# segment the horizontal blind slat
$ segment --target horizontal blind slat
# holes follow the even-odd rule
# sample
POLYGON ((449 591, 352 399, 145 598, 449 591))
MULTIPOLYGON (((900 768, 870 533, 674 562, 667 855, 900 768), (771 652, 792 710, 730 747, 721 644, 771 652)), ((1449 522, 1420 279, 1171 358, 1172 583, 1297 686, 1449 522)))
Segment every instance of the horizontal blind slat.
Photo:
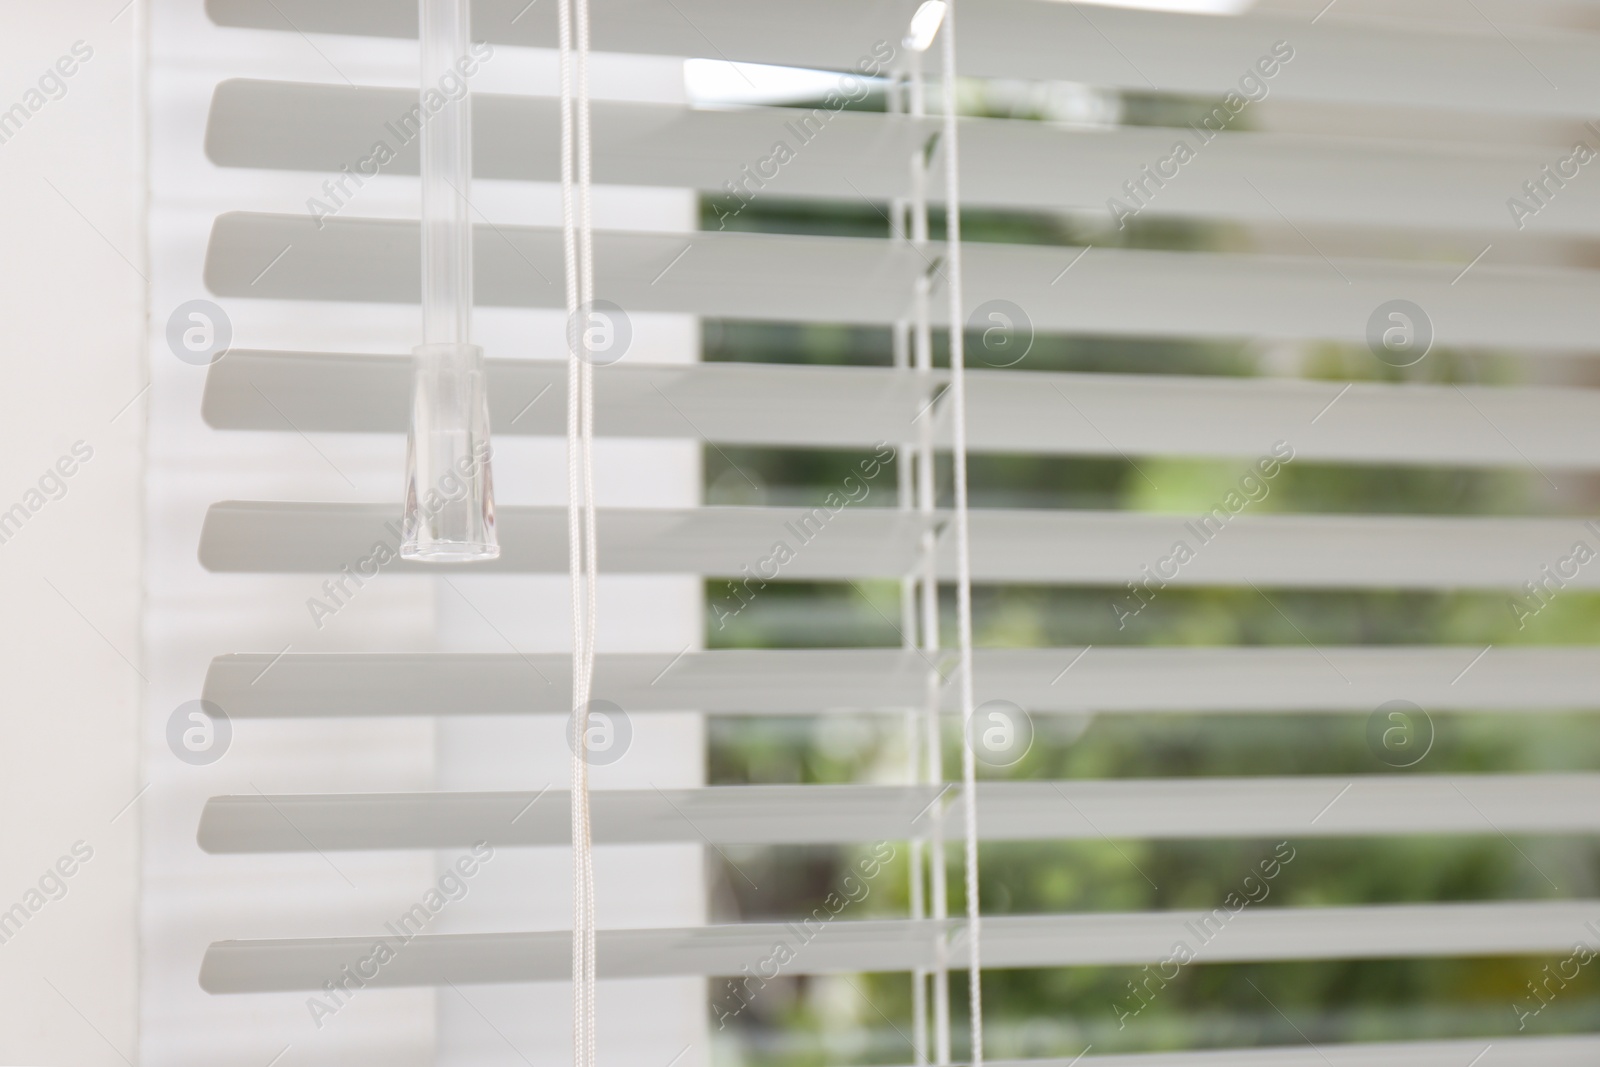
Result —
MULTIPOLYGON (((1587 350, 1600 334, 1600 274, 1591 271, 1478 264, 1462 278, 1462 264, 1094 248, 1086 255, 1078 248, 970 243, 962 250, 968 313, 1000 298, 1020 307, 1041 332, 1153 337, 1322 339, 1366 344, 1369 322, 1377 308, 1404 293, 1432 320, 1434 344, 1587 350)), ((906 242, 877 239, 703 231, 691 234, 596 232, 597 293, 631 313, 666 312, 738 319, 885 325, 908 316, 915 279, 939 268, 940 245, 921 253, 906 242)), ((205 284, 221 297, 415 304, 420 298, 418 225, 409 221, 234 212, 215 219, 207 254, 205 284)), ((486 225, 476 234, 476 300, 481 306, 562 307, 560 230, 486 225)), ((934 322, 944 321, 944 304, 934 301, 934 322)))
POLYGON ((1023 1060, 986 1060, 994 1067, 1589 1067, 1600 1054, 1600 1038, 1585 1036, 1539 1037, 1535 1038, 1494 1036, 1470 1040, 1343 1043, 1120 1055, 1085 1055, 1075 1059, 1023 1060))
MULTIPOLYGON (((1568 468, 1600 467, 1600 389, 1458 386, 1252 378, 968 370, 968 449, 974 452, 1112 456, 1153 455, 1261 458, 1282 440, 1303 460, 1388 463, 1568 468)), ((624 361, 596 375, 596 430, 601 436, 685 438, 754 446, 849 448, 916 438, 922 419, 932 419, 937 443, 947 445, 950 427, 942 391, 949 375, 941 369, 928 377, 939 397, 930 408, 916 373, 888 368, 732 363, 650 365, 624 361)), ((208 371, 202 412, 212 427, 289 432, 405 432, 409 424, 411 357, 233 350, 208 371)), ((554 361, 490 360, 491 419, 496 434, 559 435, 565 430, 565 369, 554 361)))
MULTIPOLYGON (((1197 957, 1208 962, 1564 954, 1600 917, 1600 900, 1295 908, 1259 906, 1218 914, 1203 911, 986 916, 983 923, 983 963, 994 969, 1159 963, 1172 955, 1175 939, 1186 938, 1197 957), (1191 927, 1210 916, 1203 939, 1191 927)), ((950 962, 957 968, 966 957, 960 923, 925 920, 831 920, 805 942, 797 923, 760 923, 668 929, 600 930, 597 938, 599 975, 603 978, 736 974, 771 957, 776 939, 790 943, 793 956, 784 973, 811 974, 908 971, 933 965, 936 939, 951 931, 950 962)), ((423 934, 407 939, 367 984, 380 987, 493 982, 564 981, 570 972, 570 932, 561 930, 535 933, 423 934)), ((213 942, 200 971, 202 987, 213 993, 318 990, 344 967, 372 955, 377 938, 363 937, 213 942)))
MULTIPOLYGON (((1600 110, 1600 43, 1591 33, 1513 28, 1452 30, 1403 22, 1341 20, 1336 12, 1310 26, 1305 18, 1268 13, 1226 18, 1094 7, 1029 0, 987 0, 962 18, 959 69, 966 76, 1072 81, 1119 88, 1221 96, 1238 90, 1239 80, 1282 39, 1294 49, 1294 57, 1267 83, 1272 94, 1289 99, 1588 118, 1600 110)), ((851 70, 881 41, 899 48, 916 0, 812 0, 804 6, 764 5, 756 19, 747 0, 618 0, 595 7, 593 39, 596 50, 851 70)), ((207 12, 220 25, 294 32, 414 37, 418 21, 404 0, 353 0, 333 6, 316 0, 209 0, 207 12)), ((474 31, 493 43, 554 47, 555 14, 541 5, 525 8, 522 0, 487 0, 475 5, 474 31)))
MULTIPOLYGON (((986 782, 979 785, 979 835, 986 841, 1084 840, 1101 838, 1158 840, 1424 834, 1551 834, 1600 832, 1600 774, 1162 779, 1151 780, 986 782)), ((560 846, 570 844, 570 795, 563 790, 529 792, 223 796, 208 800, 200 821, 199 842, 207 852, 231 853, 450 848, 475 844, 560 846)), ((852 844, 926 836, 942 818, 946 833, 959 837, 965 824, 960 805, 944 806, 944 789, 932 786, 809 785, 740 785, 680 790, 598 790, 592 799, 596 844, 711 843, 718 845, 852 844)))
MULTIPOLYGON (((1318 647, 977 649, 974 654, 976 700, 1010 700, 1034 713, 1187 711, 1288 713, 1335 712, 1368 714, 1386 700, 1405 699, 1429 709, 1535 712, 1600 708, 1600 649, 1580 647, 1318 647)), ((563 654, 262 654, 223 655, 211 661, 202 695, 234 718, 570 713, 570 657, 563 654)), ((703 650, 672 654, 605 654, 597 656, 595 692, 631 714, 683 711, 749 715, 791 715, 843 710, 896 712, 923 706, 928 670, 950 671, 946 661, 896 649, 703 650)), ((945 712, 959 711, 959 697, 948 683, 940 691, 945 712)))
MULTIPOLYGON (((972 118, 961 122, 963 203, 971 206, 1098 213, 1110 220, 1109 199, 1135 204, 1122 187, 1184 143, 1204 154, 1205 162, 1153 191, 1142 214, 1280 224, 1282 217, 1313 225, 1514 232, 1505 196, 1571 146, 1499 147, 1226 131, 1205 142, 1187 129, 1125 127, 1087 130, 1046 122, 972 118)), ((802 142, 796 126, 808 112, 793 108, 702 109, 650 103, 598 101, 594 105, 594 176, 599 183, 683 187, 728 197, 730 184, 741 188, 739 196, 886 200, 911 195, 907 157, 938 125, 901 115, 845 111, 834 113, 802 142), (771 156, 779 141, 797 150, 776 176, 744 169, 771 156)), ((228 167, 335 172, 369 158, 380 139, 396 153, 380 172, 411 176, 419 171, 415 141, 402 144, 391 128, 416 103, 415 94, 399 89, 234 79, 218 85, 212 104, 205 149, 212 162, 228 167)), ((548 98, 474 93, 474 175, 483 179, 556 181, 556 157, 540 148, 559 138, 558 103, 548 98)), ((1540 233, 1600 233, 1600 190, 1575 182, 1562 193, 1559 209, 1539 218, 1540 233)), ((942 199, 942 177, 935 172, 928 195, 942 199)))
MULTIPOLYGON (((1105 584, 1120 588, 1135 581, 1189 586, 1250 584, 1305 588, 1483 589, 1516 591, 1571 554, 1579 539, 1591 544, 1597 534, 1581 519, 1315 515, 1230 515, 1221 499, 1209 518, 1129 512, 979 509, 970 514, 973 580, 984 583, 1105 584), (1188 544, 1188 563, 1179 561, 1174 545, 1188 544)), ((917 565, 921 533, 928 524, 938 537, 937 564, 941 575, 954 575, 952 535, 942 512, 927 520, 900 508, 850 506, 838 495, 830 505, 814 507, 708 507, 693 509, 601 509, 600 546, 610 573, 697 574, 739 578, 724 612, 759 594, 762 574, 780 580, 840 580, 903 577, 917 565)), ((378 545, 394 552, 399 514, 390 504, 235 502, 212 504, 201 532, 200 561, 209 571, 336 573, 344 567, 375 575, 378 545)), ((562 508, 509 507, 498 510, 501 557, 475 567, 481 572, 555 573, 566 567, 566 513, 562 508)), ((1600 570, 1575 566, 1566 588, 1600 589, 1600 570)), ((394 572, 439 572, 444 565, 393 561, 385 567, 394 572)), ((1143 601, 1127 590, 1108 598, 1108 607, 1120 595, 1131 614, 1143 601)))

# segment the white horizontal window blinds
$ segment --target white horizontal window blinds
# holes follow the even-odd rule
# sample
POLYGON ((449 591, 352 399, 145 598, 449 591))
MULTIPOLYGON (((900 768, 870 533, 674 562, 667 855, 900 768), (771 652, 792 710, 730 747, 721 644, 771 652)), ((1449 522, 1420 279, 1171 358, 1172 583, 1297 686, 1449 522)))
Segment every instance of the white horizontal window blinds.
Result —
MULTIPOLYGON (((154 433, 160 438, 151 551, 162 578, 149 632, 165 679, 163 718, 204 694, 208 663, 220 654, 270 651, 242 687, 252 693, 300 655, 322 664, 349 654, 512 656, 543 695, 546 656, 567 651, 565 578, 460 569, 406 575, 399 571, 400 512, 386 515, 376 535, 330 569, 210 571, 197 555, 208 507, 224 500, 363 502, 397 509, 406 453, 403 432, 327 432, 284 406, 297 390, 269 374, 245 374, 245 392, 284 417, 250 431, 207 420, 203 395, 207 374, 241 352, 404 354, 418 341, 418 303, 266 297, 261 289, 296 253, 280 246, 255 270, 250 295, 232 298, 206 287, 207 250, 216 220, 240 209, 322 218, 418 218, 417 177, 359 171, 378 140, 416 152, 406 119, 418 95, 417 42, 224 27, 197 5, 174 4, 156 19, 155 162, 158 315, 201 298, 232 323, 233 346, 210 368, 173 358, 157 337, 154 433), (400 91, 407 102, 359 134, 355 155, 318 171, 218 164, 206 155, 207 129, 233 128, 211 105, 216 88, 236 78, 272 84, 357 85, 400 91)), ((203 768, 179 761, 158 732, 149 747, 163 813, 147 823, 147 955, 142 1048, 150 1061, 199 1064, 222 1058, 291 1064, 494 1062, 517 1052, 570 1063, 568 983, 445 984, 379 992, 372 985, 373 943, 307 988, 230 997, 208 993, 199 980, 211 942, 349 935, 419 948, 415 935, 566 928, 570 923, 569 852, 504 843, 507 832, 566 804, 566 715, 481 715, 482 701, 462 691, 441 717, 355 716, 337 702, 322 716, 293 701, 274 722, 230 715, 231 738, 203 768), (461 847, 305 849, 265 856, 207 849, 195 833, 209 797, 344 793, 525 792, 530 799, 495 832, 461 847)), ((596 859, 601 915, 629 927, 670 927, 704 922, 703 841, 603 847, 596 859)), ((606 654, 674 656, 700 647, 700 581, 691 575, 608 579, 601 605, 617 622, 600 636, 606 654)), ((669 975, 600 989, 597 1008, 631 1023, 607 1042, 607 1054, 631 1061, 694 1043, 684 1067, 704 1061, 703 979, 669 975)), ((704 782, 699 711, 687 707, 634 715, 627 758, 593 768, 597 791, 658 788, 675 797, 704 782)), ((698 444, 687 440, 600 441, 597 462, 608 505, 689 507, 700 499, 698 444)), ((509 413, 496 415, 495 484, 500 507, 562 505, 560 435, 520 435, 521 422, 565 403, 539 385, 509 413)), ((561 311, 487 312, 480 306, 471 328, 491 359, 564 368, 561 311)), ((555 92, 554 51, 509 49, 475 39, 463 77, 474 92, 555 92)), ((602 190, 598 225, 676 233, 695 227, 694 196, 684 189, 602 190)), ((475 223, 560 228, 555 187, 477 181, 469 191, 475 223)), ((598 90, 626 103, 663 106, 683 99, 681 60, 628 60, 597 75, 598 90)), ((664 369, 696 358, 694 319, 663 313, 635 315, 635 354, 664 369)), ((258 138, 288 131, 279 116, 255 124, 258 138)))
MULTIPOLYGON (((603 92, 592 107, 595 201, 670 189, 681 222, 665 226, 645 207, 596 219, 593 289, 634 323, 698 319, 700 363, 643 343, 593 373, 595 434, 623 460, 678 446, 692 490, 606 493, 624 462, 598 466, 601 584, 680 579, 692 596, 602 612, 592 692, 625 713, 632 745, 594 794, 599 1061, 760 1065, 1020 1061, 1161 1067, 1208 1064, 1579 1065, 1600 1053, 1589 950, 1597 951, 1594 611, 1594 278, 1584 253, 1597 208, 1572 144, 1600 107, 1600 35, 1558 27, 1559 5, 1452 15, 1283 4, 1212 16, 1038 0, 781 5, 697 0, 593 0, 595 69, 681 79, 680 60, 718 64, 725 97, 603 92), (982 1016, 967 1007, 974 930, 981 930, 982 1016), (963 671, 963 579, 970 578, 973 651, 963 671), (958 148, 962 240, 945 200, 958 148)), ((230 655, 211 648, 197 692, 235 722, 235 757, 256 737, 391 738, 411 770, 319 765, 269 788, 229 778, 189 805, 203 872, 274 872, 307 921, 260 921, 237 883, 183 958, 199 1015, 283 1008, 255 1024, 267 1056, 394 1055, 419 1063, 565 1062, 571 939, 560 908, 520 912, 500 897, 549 897, 573 810, 565 776, 538 783, 505 768, 560 742, 573 674, 561 633, 528 617, 563 610, 569 528, 546 446, 569 430, 566 367, 528 352, 534 336, 559 350, 564 301, 561 216, 527 206, 561 177, 551 4, 477 3, 471 31, 514 71, 473 85, 476 283, 497 465, 551 491, 517 492, 497 476, 499 559, 465 569, 392 561, 370 588, 423 590, 414 629, 349 626, 333 644, 259 626, 230 655), (481 840, 498 851, 464 901, 348 989, 328 981, 371 955, 374 930, 481 840), (356 885, 400 887, 365 907, 326 907, 304 877, 350 864, 356 885), (303 1020, 311 997, 374 1021, 329 1043, 303 1020), (426 610, 441 604, 490 628, 455 633, 426 610)), ((418 298, 414 145, 358 179, 360 162, 416 97, 402 76, 336 77, 354 55, 406 55, 417 15, 404 1, 211 0, 205 32, 237 49, 305 49, 283 72, 249 62, 204 81, 206 122, 183 127, 229 197, 209 204, 192 280, 240 318, 302 310, 328 328, 251 332, 181 397, 220 438, 371 449, 350 485, 258 481, 259 494, 218 491, 188 528, 206 581, 313 584, 367 554, 397 513, 382 478, 409 411, 407 347, 314 316, 409 322, 418 298)))

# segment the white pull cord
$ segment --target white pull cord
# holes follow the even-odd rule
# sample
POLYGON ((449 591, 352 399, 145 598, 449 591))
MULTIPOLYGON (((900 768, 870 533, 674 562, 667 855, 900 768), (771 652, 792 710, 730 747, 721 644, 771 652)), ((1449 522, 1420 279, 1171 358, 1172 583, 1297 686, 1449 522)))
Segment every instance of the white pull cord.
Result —
MULTIPOLYGON (((593 269, 588 67, 589 25, 587 0, 561 0, 559 7, 560 71, 562 108, 561 185, 569 340, 567 434, 568 455, 569 561, 573 623, 573 696, 574 712, 572 814, 574 858, 574 911, 573 954, 575 1067, 595 1066, 595 943, 594 888, 586 752, 588 712, 593 677, 597 578, 596 525, 593 473, 593 364, 586 356, 587 316, 593 302, 593 269), (572 46, 576 22, 576 58, 572 46)), ((972 671, 972 618, 964 360, 962 266, 960 242, 959 163, 955 73, 954 2, 950 2, 943 24, 944 137, 946 143, 947 259, 949 275, 951 391, 957 573, 958 644, 964 744, 962 762, 972 1067, 983 1064, 980 928, 975 756, 970 741, 975 704, 972 671)))
MULTIPOLYGON (((919 648, 929 663, 939 648, 938 579, 935 564, 937 541, 932 529, 936 500, 934 414, 926 409, 917 424, 916 440, 905 448, 907 504, 915 506, 927 529, 920 539, 917 569, 904 585, 917 596, 905 605, 905 629, 910 647, 919 648)), ((947 945, 943 936, 936 941, 933 965, 913 972, 913 1050, 918 1065, 929 1063, 929 986, 931 978, 934 1062, 945 1066, 951 1063, 947 945)), ((928 838, 911 841, 912 917, 920 919, 930 914, 941 927, 948 914, 942 806, 937 801, 932 808, 928 838), (926 876, 932 901, 923 893, 926 876)), ((939 707, 941 680, 936 670, 927 671, 923 708, 911 717, 912 780, 943 784, 939 707)), ((912 316, 906 327, 904 362, 915 367, 921 403, 934 404, 932 342, 929 314, 931 274, 918 276, 912 291, 912 316)), ((926 143, 917 142, 908 161, 912 188, 902 235, 924 260, 928 242, 927 170, 930 162, 926 143)), ((926 111, 921 51, 911 47, 905 94, 913 129, 920 136, 926 111)))
MULTIPOLYGON (((926 1067, 928 1059, 928 980, 931 973, 926 967, 913 970, 911 987, 913 1052, 916 1067, 926 1067)), ((909 843, 909 909, 912 920, 927 919, 925 841, 921 836, 913 836, 909 843)), ((914 652, 920 649, 918 605, 920 567, 901 580, 901 632, 903 649, 914 652)), ((897 479, 898 505, 903 514, 911 514, 916 504, 915 467, 924 460, 918 442, 902 441, 897 479)), ((914 786, 924 783, 923 710, 906 710, 905 735, 908 761, 907 772, 908 783, 914 786)), ((891 238, 909 241, 917 214, 926 222, 926 201, 915 192, 910 199, 896 198, 891 201, 891 238)), ((897 319, 892 332, 894 365, 898 372, 910 371, 913 330, 920 328, 909 319, 897 319)), ((891 114, 905 115, 908 74, 896 73, 890 81, 888 107, 891 114)), ((918 189, 924 159, 920 152, 913 152, 908 162, 914 190, 918 189)), ((926 320, 926 301, 917 308, 922 320, 926 320)))
POLYGON ((587 354, 588 315, 593 303, 593 269, 588 65, 589 23, 587 0, 561 0, 558 5, 561 100, 561 192, 567 316, 568 369, 567 424, 569 573, 573 630, 573 691, 571 829, 574 857, 574 897, 572 957, 575 1067, 593 1067, 596 1058, 594 881, 589 806, 587 743, 595 648, 597 565, 596 518, 592 455, 593 439, 593 365, 587 354))
POLYGON ((943 96, 946 185, 947 260, 949 283, 949 346, 950 350, 954 511, 957 564, 957 621, 963 736, 962 775, 965 822, 965 888, 969 958, 969 1001, 972 1066, 982 1067, 983 1058, 978 847, 975 756, 972 731, 975 708, 973 672, 973 640, 967 474, 967 439, 964 364, 963 303, 955 35, 955 1, 949 0, 942 25, 943 96))

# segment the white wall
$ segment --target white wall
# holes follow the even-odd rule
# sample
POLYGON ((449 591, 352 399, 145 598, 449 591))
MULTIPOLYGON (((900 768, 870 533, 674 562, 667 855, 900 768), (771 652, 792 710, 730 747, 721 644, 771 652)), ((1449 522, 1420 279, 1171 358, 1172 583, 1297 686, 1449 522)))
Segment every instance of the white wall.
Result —
POLYGON ((0 889, 0 910, 40 905, 0 947, 0 1063, 111 1065, 133 1058, 137 1037, 136 953, 138 806, 123 811, 138 794, 138 719, 143 693, 140 623, 141 495, 145 366, 143 29, 140 4, 119 13, 123 1, 12 3, 0 10, 0 114, 20 103, 29 113, 0 137, 0 483, 0 514, 19 504, 30 513, 0 546, 0 889), (80 440, 93 457, 74 470, 58 500, 29 490, 80 440), (75 844, 93 856, 73 871, 59 900, 28 892, 75 844), (65 56, 72 76, 38 83, 65 56))

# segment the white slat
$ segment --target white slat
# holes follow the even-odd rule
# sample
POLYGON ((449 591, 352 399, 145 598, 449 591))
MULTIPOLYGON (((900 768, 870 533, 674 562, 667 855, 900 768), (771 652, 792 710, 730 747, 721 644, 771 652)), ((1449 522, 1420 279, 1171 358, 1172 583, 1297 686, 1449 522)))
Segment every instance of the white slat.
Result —
MULTIPOLYGON (((1300 460, 1523 467, 1530 462, 1551 468, 1600 466, 1600 391, 1574 388, 1400 385, 1267 379, 976 370, 968 372, 968 448, 976 452, 1114 456, 1150 454, 1258 458, 1286 440, 1300 460)), ((724 444, 845 448, 915 437, 919 418, 933 418, 941 445, 949 439, 942 370, 930 376, 940 398, 931 409, 913 372, 884 368, 724 363, 666 366, 623 363, 596 369, 596 431, 604 436, 701 438, 724 444)), ((408 424, 411 376, 410 357, 247 351, 232 351, 208 372, 203 413, 216 428, 313 432, 404 432, 408 424)), ((546 361, 496 360, 489 363, 492 420, 496 433, 557 435, 565 432, 565 367, 546 361)))
MULTIPOLYGON (((1541 955, 1568 951, 1600 917, 1600 900, 1308 908, 1246 907, 1236 913, 1160 912, 986 917, 983 924, 983 964, 994 969, 1156 963, 1171 956, 1175 941, 1182 938, 1206 962, 1257 962, 1281 960, 1541 955), (1193 927, 1211 915, 1210 938, 1197 937, 1193 927)), ((950 962, 958 968, 966 956, 961 924, 920 920, 840 920, 814 924, 809 941, 798 923, 769 923, 648 930, 601 930, 597 938, 599 975, 606 978, 736 974, 771 957, 776 942, 788 943, 795 957, 783 969, 790 974, 909 971, 934 965, 936 939, 951 932, 950 962)), ((570 932, 417 935, 405 941, 387 937, 394 956, 367 984, 375 987, 567 980, 570 970, 570 932)), ((200 977, 202 987, 213 993, 319 990, 344 967, 371 956, 384 934, 363 937, 214 942, 207 951, 200 977)))
MULTIPOLYGON (((1120 512, 980 509, 970 515, 973 579, 983 583, 1122 584, 1145 580, 1142 568, 1161 566, 1171 573, 1174 544, 1187 542, 1194 557, 1171 580, 1175 585, 1258 585, 1317 588, 1380 587, 1407 589, 1471 588, 1516 590, 1571 553, 1576 541, 1597 536, 1579 519, 1239 514, 1206 539, 1192 517, 1120 512)), ((898 508, 845 506, 830 517, 827 508, 713 507, 694 509, 602 509, 599 521, 599 549, 610 573, 735 575, 763 570, 783 580, 834 580, 900 577, 914 569, 924 519, 898 508), (790 559, 784 564, 777 545, 786 545, 790 559)), ((398 513, 390 504, 223 502, 209 508, 202 532, 199 560, 212 571, 335 573, 345 566, 357 570, 381 543, 393 551, 398 513)), ((562 573, 566 566, 566 514, 560 508, 506 508, 499 510, 500 559, 475 566, 478 571, 562 573)), ((942 514, 934 516, 940 574, 954 574, 952 536, 942 514)), ((1600 589, 1600 569, 1576 567, 1568 588, 1600 589)), ((441 566, 394 561, 387 568, 397 571, 438 571, 441 566)))
MULTIPOLYGON (((1571 146, 1471 146, 1224 131, 1204 146, 1205 161, 1160 190, 1145 210, 1149 215, 1280 223, 1282 216, 1315 225, 1517 231, 1505 199, 1571 146)), ((886 200, 910 195, 907 156, 934 131, 936 120, 918 123, 908 116, 845 111, 831 117, 824 133, 800 144, 794 108, 696 109, 668 105, 602 101, 594 103, 594 174, 598 183, 677 186, 727 195, 726 183, 745 181, 743 167, 770 155, 776 142, 802 148, 775 178, 746 190, 764 196, 886 200)), ((1107 213, 1108 198, 1128 199, 1121 186, 1171 151, 1183 130, 1129 127, 1090 131, 1038 121, 966 119, 961 127, 963 203, 974 206, 1107 213)), ((217 86, 205 143, 210 160, 222 166, 335 172, 370 155, 375 140, 397 141, 384 127, 415 103, 414 93, 396 89, 235 79, 217 86)), ((553 99, 475 94, 475 173, 479 178, 556 181, 556 157, 540 147, 559 141, 559 110, 553 99)), ((1538 222, 1540 233, 1600 233, 1600 188, 1574 181, 1538 222)), ((383 173, 417 174, 418 151, 408 143, 383 173)), ((931 196, 942 197, 942 177, 935 172, 931 196)))
POLYGON ((1535 1038, 1494 1036, 1471 1040, 1415 1042, 1326 1044, 1104 1056, 1088 1055, 1074 1059, 986 1061, 996 1067, 1218 1067, 1590 1067, 1600 1056, 1600 1038, 1588 1036, 1539 1037, 1535 1038))
MULTIPOLYGON (((1340 20, 1336 12, 1318 20, 1265 14, 1226 18, 1121 10, 1033 0, 987 0, 961 13, 960 71, 969 76, 1072 81, 1130 89, 1223 95, 1279 40, 1291 41, 1296 56, 1269 85, 1283 99, 1402 105, 1587 118, 1600 111, 1600 44, 1588 33, 1493 27, 1454 31, 1414 24, 1340 20)), ((595 5, 594 46, 602 51, 689 56, 794 66, 852 70, 879 40, 899 46, 916 0, 813 0, 805 5, 751 4, 746 0, 611 0, 595 5)), ((317 0, 210 0, 208 14, 222 25, 280 30, 406 37, 416 35, 416 15, 403 0, 351 0, 334 6, 317 0)), ((474 32, 495 43, 554 47, 555 13, 539 4, 525 10, 523 0, 492 0, 475 6, 474 32)))
MULTIPOLYGON (((1369 712, 1386 701, 1403 698, 1429 709, 1535 712, 1600 708, 1600 648, 1347 647, 1325 646, 1315 650, 1301 647, 977 649, 975 655, 975 697, 980 702, 1003 698, 1038 713, 1081 712, 1369 712)), ((228 655, 212 660, 202 695, 234 718, 259 718, 491 714, 569 714, 570 656, 554 654, 480 654, 228 655)), ((652 655, 599 654, 594 693, 633 714, 680 711, 749 715, 789 715, 836 711, 898 712, 923 706, 929 662, 920 653, 892 649, 728 650, 652 655)), ((941 691, 946 712, 959 711, 959 696, 948 683, 941 691)), ((948 680, 950 663, 942 656, 934 664, 948 680)))
MULTIPOLYGON (((972 243, 963 249, 967 308, 1000 298, 1021 307, 1039 332, 1221 338, 1260 337, 1365 342, 1369 320, 1380 305, 1401 296, 1420 305, 1431 319, 1436 345, 1588 349, 1600 333, 1600 274, 1591 271, 1478 265, 1461 279, 1463 264, 1325 259, 1317 255, 1288 256, 1094 249, 1079 260, 1080 248, 972 243)), ((597 293, 632 313, 658 311, 727 318, 886 325, 907 314, 915 279, 938 268, 939 246, 922 254, 903 241, 707 231, 692 235, 604 232, 596 234, 597 293)), ((419 301, 419 231, 414 221, 344 218, 315 220, 308 215, 229 213, 215 220, 207 255, 205 284, 219 296, 400 303, 419 301)), ((560 230, 506 226, 479 228, 475 296, 480 306, 562 307, 560 230)))
MULTIPOLYGON (((985 782, 979 785, 979 835, 984 840, 1182 839, 1433 834, 1571 834, 1600 832, 1600 774, 1227 778, 1038 782, 985 782)), ((208 853, 464 848, 480 841, 509 846, 562 846, 570 843, 570 795, 564 791, 224 796, 209 800, 200 820, 199 843, 208 853)), ((806 785, 740 785, 683 790, 599 791, 594 795, 593 832, 597 844, 696 843, 727 845, 840 844, 906 840, 929 834, 941 812, 948 834, 961 835, 965 822, 958 804, 944 812, 943 789, 931 786, 806 785)))

